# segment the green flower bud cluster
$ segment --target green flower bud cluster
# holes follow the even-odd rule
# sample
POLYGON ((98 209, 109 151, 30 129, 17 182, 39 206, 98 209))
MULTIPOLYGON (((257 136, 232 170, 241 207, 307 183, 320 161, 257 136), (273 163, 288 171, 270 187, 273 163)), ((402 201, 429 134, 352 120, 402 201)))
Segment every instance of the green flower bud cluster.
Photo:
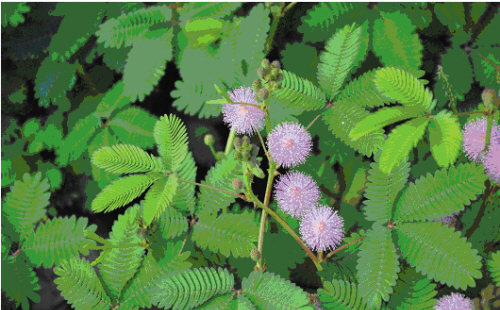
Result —
POLYGON ((496 101, 500 99, 500 98, 497 97, 497 94, 495 90, 486 88, 483 92, 481 96, 483 101, 484 109, 486 111, 493 111, 496 101))
POLYGON ((255 79, 252 85, 252 89, 255 93, 255 99, 262 101, 268 98, 270 92, 276 89, 280 88, 281 81, 283 80, 283 75, 284 74, 280 73, 281 67, 281 63, 276 60, 271 63, 268 59, 264 59, 261 64, 261 67, 258 68, 257 72, 259 79, 255 79))
POLYGON ((242 138, 236 137, 233 141, 233 142, 235 149, 234 157, 236 160, 243 161, 255 161, 258 153, 259 149, 257 145, 251 144, 250 138, 247 136, 243 136, 242 138))

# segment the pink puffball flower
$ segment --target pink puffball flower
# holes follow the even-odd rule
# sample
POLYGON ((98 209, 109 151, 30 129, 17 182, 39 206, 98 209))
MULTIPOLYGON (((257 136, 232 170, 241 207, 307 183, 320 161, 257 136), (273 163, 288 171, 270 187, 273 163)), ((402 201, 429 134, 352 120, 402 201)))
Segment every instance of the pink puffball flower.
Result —
POLYGON ((293 171, 281 176, 275 187, 275 198, 280 209, 294 218, 298 219, 305 211, 314 207, 320 198, 320 191, 316 183, 311 176, 305 174, 297 171, 293 171))
POLYGON ((326 206, 318 206, 306 212, 303 217, 300 226, 300 232, 303 240, 310 249, 318 251, 324 251, 330 248, 334 249, 341 243, 344 238, 343 223, 343 219, 337 213, 337 212, 326 206))
POLYGON ((449 295, 443 297, 438 300, 434 307, 435 310, 473 310, 472 304, 470 299, 466 298, 462 295, 457 293, 451 293, 453 294, 449 295))
POLYGON ((486 173, 492 181, 493 180, 496 184, 500 184, 500 144, 492 143, 489 147, 488 153, 487 154, 483 162, 486 173))
MULTIPOLYGON (((464 151, 469 159, 477 162, 481 162, 484 156, 483 151, 485 144, 487 125, 487 121, 485 117, 483 117, 478 119, 470 121, 464 126, 463 133, 463 147, 464 151)), ((494 124, 491 129, 490 144, 500 144, 500 131, 499 127, 494 124)))
POLYGON ((250 135, 262 129, 264 125, 264 112, 258 108, 259 104, 254 97, 254 93, 251 88, 240 87, 227 94, 233 102, 240 102, 254 105, 257 107, 241 104, 224 104, 223 110, 224 122, 228 124, 231 130, 235 130, 236 133, 241 134, 248 134, 250 135))
POLYGON ((306 159, 310 152, 312 147, 312 139, 310 135, 301 124, 288 122, 279 125, 275 128, 272 131, 269 135, 267 141, 269 152, 275 162, 284 167, 291 167, 303 163, 306 159))

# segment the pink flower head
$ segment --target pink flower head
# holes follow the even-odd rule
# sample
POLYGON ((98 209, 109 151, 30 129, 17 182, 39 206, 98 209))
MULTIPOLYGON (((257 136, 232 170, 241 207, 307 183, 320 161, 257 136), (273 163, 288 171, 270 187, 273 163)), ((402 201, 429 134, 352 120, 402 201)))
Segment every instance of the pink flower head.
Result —
POLYGON ((335 248, 341 243, 344 237, 343 226, 343 220, 337 213, 337 212, 326 206, 320 206, 311 209, 304 214, 300 227, 300 231, 302 238, 310 249, 320 251, 324 251, 330 248, 335 248))
POLYGON ((301 124, 295 123, 284 123, 279 125, 269 134, 267 142, 269 151, 274 161, 285 167, 290 167, 305 162, 306 157, 309 155, 312 145, 312 140, 310 135, 301 124))
POLYGON ((434 307, 435 310, 473 310, 471 300, 458 293, 453 293, 450 295, 445 296, 438 300, 434 307))
MULTIPOLYGON (((483 150, 485 146, 486 133, 487 127, 487 121, 485 117, 470 121, 464 126, 463 133, 463 147, 466 154, 469 159, 477 162, 481 162, 484 155, 483 150)), ((491 131, 490 142, 492 144, 500 144, 500 131, 499 127, 493 124, 491 131)))
POLYGON ((487 174, 491 180, 493 180, 496 184, 500 184, 500 143, 491 143, 487 154, 485 158, 483 163, 487 174))
POLYGON ((297 171, 293 171, 281 176, 275 187, 275 198, 277 201, 279 208, 286 213, 297 219, 307 210, 313 208, 317 203, 320 198, 320 191, 315 181, 310 176, 297 171))
MULTIPOLYGON (((229 124, 230 129, 234 130, 239 134, 251 134, 262 129, 264 125, 264 112, 257 107, 241 104, 225 104, 223 108, 224 122, 229 124)), ((233 102, 240 102, 258 106, 258 102, 254 99, 254 93, 251 88, 240 87, 236 89, 228 94, 230 98, 233 102)))

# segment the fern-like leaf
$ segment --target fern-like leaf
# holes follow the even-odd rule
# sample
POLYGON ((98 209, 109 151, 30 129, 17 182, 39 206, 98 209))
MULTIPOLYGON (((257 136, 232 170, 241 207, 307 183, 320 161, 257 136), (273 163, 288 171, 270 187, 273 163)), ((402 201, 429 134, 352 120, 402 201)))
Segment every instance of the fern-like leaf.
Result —
POLYGON ((496 286, 500 286, 500 251, 495 252, 497 253, 493 253, 492 252, 491 257, 488 261, 487 266, 493 280, 496 284, 496 286))
POLYGON ((253 272, 246 278, 242 282, 242 293, 259 309, 274 309, 278 310, 285 309, 310 309, 308 305, 309 301, 306 292, 288 280, 286 280, 270 272, 264 273, 260 270, 256 272, 253 272))
MULTIPOLYGON (((16 302, 16 308, 22 305, 22 310, 30 310, 30 305, 28 298, 32 300, 35 303, 40 303, 41 299, 39 295, 35 291, 41 290, 38 284, 38 279, 33 269, 24 253, 21 251, 16 257, 8 256, 2 259, 1 266, 2 270, 1 274, 2 292, 5 292, 7 298, 16 302)), ((2 237, 2 246, 4 241, 2 237)))
POLYGON ((70 64, 66 62, 58 63, 60 62, 53 62, 50 58, 46 58, 41 64, 36 76, 35 83, 35 97, 40 99, 39 102, 39 106, 48 107, 50 103, 58 103, 65 98, 66 92, 72 88, 76 81, 77 62, 74 64, 70 64))
POLYGON ((392 107, 390 108, 383 108, 374 113, 372 113, 360 121, 352 130, 348 136, 354 141, 369 133, 379 130, 388 125, 417 116, 419 111, 413 107, 392 107))
POLYGON ((130 247, 112 248, 99 264, 99 272, 101 279, 111 298, 114 301, 118 300, 125 285, 135 274, 141 264, 144 254, 144 248, 139 246, 131 246, 142 241, 136 233, 139 228, 139 224, 135 219, 139 217, 140 211, 140 206, 136 205, 126 210, 125 214, 118 216, 118 220, 114 224, 110 233, 109 242, 114 245, 131 245, 130 247))
POLYGON ((304 41, 308 41, 315 42, 322 40, 316 36, 319 31, 333 30, 332 21, 337 20, 339 16, 353 10, 353 3, 328 2, 326 3, 320 3, 309 10, 306 16, 302 17, 302 24, 298 30, 304 34, 304 41))
POLYGON ((394 202, 398 194, 405 186, 409 176, 410 168, 409 162, 402 162, 396 166, 392 172, 387 174, 381 171, 379 165, 380 151, 375 157, 375 162, 371 164, 371 168, 369 171, 368 182, 367 187, 365 192, 365 196, 368 200, 363 201, 365 206, 364 211, 367 220, 372 221, 382 221, 384 223, 390 220, 392 215, 393 207, 394 202))
POLYGON ((398 242, 402 255, 416 270, 429 278, 459 289, 464 289, 476 286, 475 279, 482 278, 481 269, 481 258, 478 254, 477 250, 471 248, 471 244, 461 237, 459 232, 438 223, 402 223, 397 225, 396 232, 398 238, 398 242))
POLYGON ((346 25, 344 28, 336 32, 334 36, 328 41, 325 47, 326 50, 320 56, 320 62, 318 65, 318 81, 328 100, 332 100, 337 94, 351 68, 359 50, 361 33, 361 27, 358 27, 346 25))
POLYGON ((235 299, 234 294, 230 293, 229 294, 218 296, 211 299, 207 302, 196 308, 194 309, 199 310, 229 310, 234 309, 236 303, 235 299))
POLYGON ((42 175, 39 171, 36 175, 32 176, 25 173, 22 181, 16 181, 7 194, 2 206, 2 211, 17 233, 21 235, 21 239, 30 232, 38 221, 45 217, 46 208, 49 204, 50 193, 48 191, 50 187, 47 179, 41 180, 42 175))
POLYGON ((92 154, 91 162, 99 168, 104 169, 109 173, 118 174, 122 174, 146 172, 165 172, 162 162, 142 149, 134 145, 126 144, 118 144, 110 147, 106 146, 99 149, 92 154))
POLYGON ((172 57, 172 45, 173 29, 168 30, 165 34, 164 28, 163 29, 147 32, 142 39, 136 40, 131 50, 128 55, 124 71, 123 81, 125 85, 123 92, 123 96, 130 96, 132 102, 136 100, 143 101, 146 95, 148 95, 158 83, 165 72, 166 64, 172 57))
POLYGON ((87 150, 88 144, 90 140, 95 133, 99 126, 99 121, 94 115, 90 114, 83 119, 81 119, 76 123, 74 127, 69 133, 64 140, 62 146, 58 152, 60 154, 58 160, 58 164, 62 166, 67 165, 68 161, 71 162, 78 160, 83 153, 87 150))
POLYGON ((404 191, 396 207, 393 218, 397 221, 420 221, 436 219, 462 211, 465 205, 469 204, 480 194, 484 191, 485 187, 484 183, 486 176, 482 167, 474 163, 469 163, 440 170, 433 175, 427 174, 427 176, 419 178, 404 191))
POLYGON ((69 261, 65 260, 61 262, 61 266, 54 269, 54 273, 59 276, 53 281, 57 284, 57 288, 61 291, 61 295, 77 310, 86 310, 90 309, 101 310, 107 310, 111 308, 111 302, 104 289, 101 282, 90 263, 85 258, 81 259, 73 256, 69 261))
MULTIPOLYGON (((234 151, 232 151, 226 158, 221 161, 216 163, 216 165, 209 170, 205 180, 200 183, 216 188, 220 188, 237 194, 237 191, 232 188, 232 181, 236 178, 241 178, 241 173, 240 162, 235 160, 233 155, 234 151)), ((234 196, 217 190, 205 187, 201 187, 198 197, 199 204, 198 207, 197 214, 209 214, 218 212, 218 211, 227 207, 236 200, 234 196)))
POLYGON ((179 17, 180 21, 184 22, 190 20, 198 18, 208 17, 215 18, 222 18, 230 14, 240 7, 242 3, 236 2, 227 2, 211 3, 194 2, 190 3, 184 3, 180 12, 179 13, 179 17))
POLYGON ((353 148, 362 154, 369 157, 379 149, 383 144, 385 137, 382 130, 380 130, 371 133, 355 141, 349 138, 349 134, 354 127, 364 118, 369 114, 369 112, 353 103, 344 99, 334 103, 332 107, 323 112, 323 119, 325 123, 332 132, 346 144, 353 148))
POLYGON ((163 308, 169 309, 171 306, 173 310, 187 309, 191 309, 204 303, 214 296, 226 294, 232 290, 234 286, 234 276, 225 269, 218 268, 217 272, 214 268, 200 268, 198 269, 187 270, 183 272, 170 274, 159 279, 155 283, 155 287, 150 291, 154 303, 163 308))
POLYGON ((154 125, 158 119, 154 116, 139 108, 135 107, 131 107, 115 115, 112 120, 109 121, 109 127, 117 136, 119 140, 125 143, 133 144, 143 148, 151 148, 154 144, 154 139, 153 135, 154 125))
POLYGON ((432 154, 439 166, 444 167, 450 166, 456 160, 461 149, 462 139, 462 133, 460 125, 457 118, 452 116, 450 112, 443 110, 433 119, 429 127, 429 137, 432 154))
POLYGON ((379 91, 390 99, 393 100, 399 101, 404 105, 415 105, 420 106, 423 112, 430 113, 434 108, 436 104, 436 100, 433 100, 433 96, 431 91, 423 86, 425 85, 411 74, 398 68, 389 67, 377 70, 375 74, 375 83, 379 91))
MULTIPOLYGON (((131 102, 130 97, 124 96, 123 92, 125 85, 122 80, 114 85, 112 89, 108 90, 105 95, 101 99, 101 101, 96 108, 94 114, 95 117, 100 119, 103 118, 109 119, 112 112, 119 109, 123 107, 131 102)), ((121 113, 119 113, 114 117, 118 117, 121 113)), ((122 113, 126 113, 123 111, 122 113)))
POLYGON ((87 247, 96 243, 86 238, 83 230, 94 231, 98 227, 94 224, 87 227, 88 219, 84 217, 77 219, 74 215, 69 218, 55 218, 40 225, 35 232, 28 236, 22 243, 23 250, 32 263, 37 267, 41 265, 47 268, 52 267, 54 263, 58 266, 63 259, 69 260, 72 257, 78 256, 79 252, 88 253, 87 247))
MULTIPOLYGON (((143 206, 143 218, 147 225, 151 224, 154 219, 158 218, 160 214, 164 212, 167 208, 171 207, 173 199, 177 190, 179 180, 176 175, 170 175, 164 185, 159 192, 154 191, 155 195, 149 195, 147 196, 143 206)), ((153 193, 153 191, 150 192, 153 193)))
POLYGON ((219 252, 228 258, 231 254, 235 257, 250 257, 250 251, 254 248, 258 237, 259 229, 249 214, 222 214, 216 218, 213 216, 203 216, 200 220, 194 227, 192 239, 200 248, 204 249, 208 248, 213 252, 219 252))
POLYGON ((315 110, 319 109, 325 105, 325 96, 323 92, 311 82, 304 78, 299 77, 293 73, 285 70, 280 70, 284 78, 279 89, 273 92, 279 99, 287 102, 289 106, 296 110, 299 114, 305 111, 315 110))
MULTIPOLYGON (((178 184, 178 188, 176 194, 173 199, 173 203, 177 209, 186 213, 193 214, 195 207, 195 185, 187 182, 182 181, 178 184)), ((191 152, 188 152, 184 160, 178 169, 177 174, 180 179, 186 180, 192 182, 196 182, 196 173, 197 169, 191 152)))
POLYGON ((109 212, 127 204, 139 196, 152 184, 162 176, 152 173, 149 174, 141 175, 132 175, 115 180, 101 191, 92 202, 92 210, 95 212, 109 212))
POLYGON ((396 165, 405 160, 412 149, 416 146, 418 142, 423 136, 428 123, 429 123, 430 119, 424 117, 420 117, 409 121, 399 126, 391 132, 383 147, 379 162, 381 171, 385 173, 390 173, 396 165))
POLYGON ((380 59, 384 66, 388 66, 399 67, 419 77, 424 73, 420 69, 422 62, 422 53, 423 47, 415 30, 416 28, 406 14, 399 12, 390 13, 385 11, 382 18, 376 19, 373 29, 373 51, 380 59))
POLYGON ((323 288, 318 290, 319 296, 318 300, 322 303, 321 307, 325 309, 346 310, 366 310, 370 309, 363 300, 359 294, 356 285, 347 281, 334 279, 330 282, 323 282, 323 288))
POLYGON ((99 30, 96 33, 99 43, 104 43, 104 47, 112 47, 119 48, 123 46, 127 47, 132 45, 139 39, 141 39, 143 34, 152 26, 161 23, 167 22, 171 17, 171 10, 165 5, 159 5, 137 10, 114 19, 110 19, 101 25, 99 30))
POLYGON ((376 86, 374 81, 376 70, 372 70, 353 80, 341 91, 337 97, 337 100, 345 99, 355 103, 361 107, 365 107, 369 108, 380 107, 392 103, 386 96, 382 95, 376 86))
POLYGON ((391 300, 389 302, 389 306, 391 309, 412 310, 433 310, 436 302, 434 298, 436 294, 435 287, 437 286, 428 279, 412 269, 408 268, 403 271, 399 275, 400 278, 397 282, 397 284, 394 289, 395 293, 391 296, 391 300))
POLYGON ((360 294, 366 302, 369 307, 376 308, 380 308, 382 300, 389 301, 389 296, 393 291, 392 287, 396 284, 397 275, 400 270, 398 258, 390 231, 380 224, 375 224, 370 232, 367 233, 367 238, 363 241, 358 254, 359 257, 357 266, 359 283, 358 288, 360 294))
POLYGON ((170 114, 171 115, 161 117, 159 121, 155 124, 154 135, 155 140, 158 145, 158 151, 164 162, 168 171, 173 172, 177 171, 186 156, 188 152, 188 139, 186 127, 183 123, 177 116, 170 114))
POLYGON ((157 224, 159 225, 162 232, 162 238, 168 239, 176 237, 187 231, 188 227, 188 222, 186 218, 178 211, 174 208, 166 208, 166 210, 160 214, 157 224))

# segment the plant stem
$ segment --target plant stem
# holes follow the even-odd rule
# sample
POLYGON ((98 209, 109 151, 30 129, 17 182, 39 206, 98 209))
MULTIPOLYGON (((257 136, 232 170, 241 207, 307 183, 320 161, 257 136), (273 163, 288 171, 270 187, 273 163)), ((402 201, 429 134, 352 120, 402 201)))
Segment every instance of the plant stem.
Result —
POLYGON ((267 150, 263 139, 260 133, 260 132, 257 131, 257 133, 259 137, 261 143, 266 156, 269 162, 271 162, 271 157, 269 155, 267 150))
POLYGON ((467 115, 478 114, 482 113, 480 114, 484 114, 484 112, 482 111, 471 111, 473 112, 468 112, 456 113, 452 115, 455 116, 462 116, 467 115))
POLYGON ((323 113, 321 113, 317 115, 310 123, 305 129, 307 131, 313 124, 322 114, 323 113))
MULTIPOLYGON (((270 166, 268 170, 268 177, 266 191, 265 196, 264 205, 268 207, 274 178, 274 174, 276 167, 275 161, 269 160, 270 166)), ((263 243, 265 230, 267 218, 267 213, 265 209, 262 209, 261 219, 259 233, 258 246, 258 250, 262 256, 258 261, 260 267, 262 263, 262 259, 263 243)))
POLYGON ((366 235, 352 241, 347 244, 346 244, 339 248, 329 253, 326 258, 328 259, 336 253, 346 248, 355 243, 360 241, 366 237, 366 235))
POLYGON ((224 153, 226 157, 228 156, 229 152, 230 152, 233 145, 233 141, 236 135, 236 134, 235 130, 231 130, 226 144, 225 151, 224 153))

